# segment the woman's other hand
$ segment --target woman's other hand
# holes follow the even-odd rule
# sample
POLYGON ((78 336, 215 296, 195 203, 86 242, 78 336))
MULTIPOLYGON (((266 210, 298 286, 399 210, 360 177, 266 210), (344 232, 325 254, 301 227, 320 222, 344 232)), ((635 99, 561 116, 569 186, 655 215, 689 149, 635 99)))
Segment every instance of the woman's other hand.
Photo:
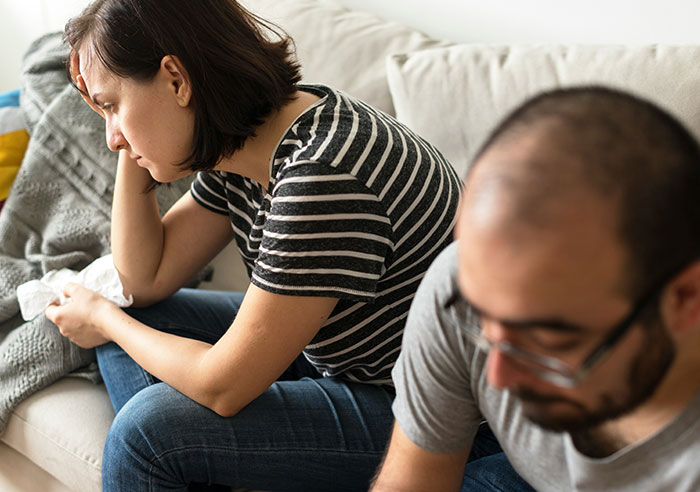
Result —
POLYGON ((92 348, 110 341, 102 327, 106 324, 102 321, 109 319, 109 313, 118 307, 100 295, 93 291, 74 283, 68 283, 64 289, 64 294, 70 301, 61 306, 51 304, 45 311, 45 316, 58 327, 62 335, 68 338, 77 345, 83 348, 92 348))

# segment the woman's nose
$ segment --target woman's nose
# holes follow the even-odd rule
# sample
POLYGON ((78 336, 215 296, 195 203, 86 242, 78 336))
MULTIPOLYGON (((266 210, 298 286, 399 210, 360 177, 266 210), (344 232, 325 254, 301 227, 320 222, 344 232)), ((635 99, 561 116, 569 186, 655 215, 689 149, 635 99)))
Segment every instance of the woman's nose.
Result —
POLYGON ((109 122, 106 126, 106 139, 108 148, 112 151, 115 152, 126 148, 127 142, 124 136, 118 127, 114 125, 110 125, 109 122))

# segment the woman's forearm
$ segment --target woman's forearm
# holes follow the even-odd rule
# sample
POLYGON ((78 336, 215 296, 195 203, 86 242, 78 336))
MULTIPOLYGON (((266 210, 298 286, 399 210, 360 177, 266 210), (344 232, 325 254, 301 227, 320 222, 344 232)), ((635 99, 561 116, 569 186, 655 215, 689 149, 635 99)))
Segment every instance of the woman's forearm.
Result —
POLYGON ((148 303, 161 259, 164 235, 155 190, 145 191, 152 182, 152 178, 147 170, 140 167, 128 155, 125 151, 121 151, 119 156, 112 208, 111 229, 111 247, 115 264, 123 284, 125 293, 133 295, 137 304, 148 303))
MULTIPOLYGON (((136 320, 114 305, 103 299, 96 301, 92 298, 82 299, 85 303, 92 302, 89 314, 79 316, 80 320, 86 316, 90 319, 87 324, 100 335, 96 339, 113 341, 126 351, 132 359, 152 375, 222 416, 232 416, 266 390, 296 358, 317 333, 338 302, 336 298, 287 296, 269 293, 251 284, 230 328, 214 345, 158 331, 136 320), (279 319, 285 319, 285 336, 279 336, 279 319)), ((86 331, 81 320, 76 328, 71 326, 69 312, 78 308, 80 304, 74 300, 73 306, 56 308, 63 311, 66 322, 54 316, 62 330, 71 333, 86 331)))
POLYGON ((205 377, 202 373, 202 361, 212 345, 193 339, 181 337, 156 330, 136 320, 117 307, 104 305, 105 309, 95 315, 99 326, 106 337, 121 346, 140 366, 153 375, 199 403, 209 408, 213 406, 214 397, 207 384, 211 377, 205 377))

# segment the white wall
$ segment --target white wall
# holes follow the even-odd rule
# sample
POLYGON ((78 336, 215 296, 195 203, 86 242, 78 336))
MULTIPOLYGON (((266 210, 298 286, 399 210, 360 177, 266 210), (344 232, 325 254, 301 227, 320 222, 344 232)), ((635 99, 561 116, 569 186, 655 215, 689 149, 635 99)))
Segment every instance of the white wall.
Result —
POLYGON ((46 32, 58 30, 62 30, 69 17, 77 13, 87 4, 89 0, 0 0, 0 67, 0 92, 14 89, 19 87, 19 76, 22 56, 30 44, 32 40, 46 32))
POLYGON ((421 29, 433 36, 460 42, 528 43, 532 42, 629 43, 700 43, 700 30, 697 23, 700 18, 700 1, 696 0, 446 0, 336 0, 348 6, 373 12, 388 18, 392 18, 421 29))
MULTIPOLYGON (((433 36, 459 42, 529 43, 534 42, 629 43, 700 43, 700 0, 694 0, 555 0, 335 0, 348 6, 376 13, 384 17, 397 20, 421 29, 433 36)), ((21 56, 33 38, 48 30, 60 30, 69 16, 77 12, 86 4, 88 0, 0 0, 0 62, 3 68, 0 72, 0 92, 18 87, 21 56)))

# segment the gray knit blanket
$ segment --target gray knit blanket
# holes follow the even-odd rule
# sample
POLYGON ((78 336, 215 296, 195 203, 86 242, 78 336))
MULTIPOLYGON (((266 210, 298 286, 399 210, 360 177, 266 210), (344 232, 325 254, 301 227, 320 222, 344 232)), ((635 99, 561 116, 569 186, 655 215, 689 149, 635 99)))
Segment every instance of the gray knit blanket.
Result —
MULTIPOLYGON (((4 432, 13 409, 28 396, 66 375, 77 375, 100 381, 93 350, 81 349, 60 335, 58 329, 42 315, 29 322, 24 322, 19 314, 16 287, 27 281, 40 278, 49 271, 62 268, 80 270, 96 258, 109 253, 109 219, 117 157, 105 147, 104 121, 90 110, 67 80, 64 67, 67 51, 59 33, 44 36, 34 42, 24 57, 20 103, 30 135, 30 142, 22 165, 0 216, 0 436, 4 432)), ((188 187, 187 180, 158 188, 161 211, 166 210, 188 187)))

